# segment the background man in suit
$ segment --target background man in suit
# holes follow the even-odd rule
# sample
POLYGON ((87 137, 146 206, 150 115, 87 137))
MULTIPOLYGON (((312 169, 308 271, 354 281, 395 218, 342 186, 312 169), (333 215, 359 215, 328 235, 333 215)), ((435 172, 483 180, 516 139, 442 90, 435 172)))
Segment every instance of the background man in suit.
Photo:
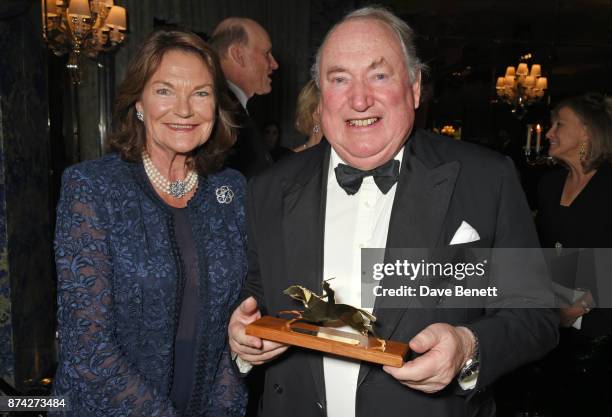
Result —
POLYGON ((413 129, 414 113, 420 101, 421 64, 416 56, 410 27, 384 8, 362 8, 348 15, 328 33, 316 57, 313 74, 321 90, 321 123, 327 142, 285 159, 251 182, 248 201, 249 275, 245 292, 249 296, 233 313, 229 327, 230 346, 239 364, 266 365, 266 378, 260 414, 267 417, 308 416, 348 417, 359 416, 397 416, 426 417, 494 415, 496 408, 486 388, 495 378, 521 364, 541 356, 557 342, 556 315, 549 309, 428 309, 384 308, 382 297, 375 299, 376 332, 384 338, 409 342, 414 356, 400 368, 383 367, 323 355, 317 352, 286 346, 246 335, 244 328, 262 314, 293 307, 281 291, 295 282, 320 291, 321 280, 332 277, 337 302, 360 305, 360 247, 433 248, 458 243, 488 247, 538 247, 532 220, 512 165, 507 159, 484 149, 413 129))
POLYGON ((249 116, 247 110, 247 102, 254 94, 261 95, 271 93, 271 74, 278 68, 278 64, 272 54, 272 47, 269 35, 264 28, 252 19, 235 17, 230 17, 220 22, 214 30, 209 42, 217 51, 220 57, 221 65, 230 89, 234 94, 240 105, 237 117, 241 127, 234 149, 226 164, 240 171, 248 178, 262 171, 270 165, 273 161, 268 149, 260 134, 259 130, 249 116))

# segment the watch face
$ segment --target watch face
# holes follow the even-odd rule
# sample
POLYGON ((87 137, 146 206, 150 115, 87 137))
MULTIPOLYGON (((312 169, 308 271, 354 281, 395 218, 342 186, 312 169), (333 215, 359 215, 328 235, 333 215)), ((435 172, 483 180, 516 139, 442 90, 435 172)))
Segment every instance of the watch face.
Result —
POLYGON ((472 379, 477 377, 478 376, 479 366, 479 362, 477 361, 472 361, 472 362, 466 365, 461 371, 459 376, 459 380, 462 382, 467 382, 472 379))

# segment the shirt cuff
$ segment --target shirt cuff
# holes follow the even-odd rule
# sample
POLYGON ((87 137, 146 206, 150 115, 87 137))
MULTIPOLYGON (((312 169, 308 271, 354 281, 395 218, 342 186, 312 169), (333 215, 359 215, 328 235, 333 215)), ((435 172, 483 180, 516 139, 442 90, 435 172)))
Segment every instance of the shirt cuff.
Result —
POLYGON ((238 356, 235 352, 231 352, 231 357, 232 359, 235 363, 238 369, 241 374, 246 374, 250 372, 252 370, 253 366, 252 364, 238 356))
POLYGON ((576 328, 577 330, 581 330, 582 316, 581 316, 577 318, 572 325, 572 327, 576 328))

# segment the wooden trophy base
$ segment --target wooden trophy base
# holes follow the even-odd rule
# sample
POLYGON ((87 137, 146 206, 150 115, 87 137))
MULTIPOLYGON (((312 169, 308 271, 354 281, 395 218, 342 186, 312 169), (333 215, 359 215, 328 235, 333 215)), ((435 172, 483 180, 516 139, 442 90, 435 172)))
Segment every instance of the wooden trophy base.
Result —
POLYGON ((385 341, 384 348, 378 338, 338 330, 331 328, 319 326, 299 321, 293 321, 269 316, 265 316, 247 326, 246 334, 273 341, 316 350, 332 354, 394 367, 401 367, 409 350, 408 344, 389 340, 385 341))

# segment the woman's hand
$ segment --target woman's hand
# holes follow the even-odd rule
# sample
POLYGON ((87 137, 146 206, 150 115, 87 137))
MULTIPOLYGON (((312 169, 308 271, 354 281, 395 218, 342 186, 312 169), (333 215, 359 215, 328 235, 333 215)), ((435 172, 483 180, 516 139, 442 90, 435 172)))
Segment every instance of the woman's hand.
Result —
POLYGON ((586 314, 588 314, 595 304, 591 292, 587 290, 585 294, 573 303, 571 306, 560 308, 560 322, 561 326, 566 327, 572 326, 575 321, 580 317, 586 314))

